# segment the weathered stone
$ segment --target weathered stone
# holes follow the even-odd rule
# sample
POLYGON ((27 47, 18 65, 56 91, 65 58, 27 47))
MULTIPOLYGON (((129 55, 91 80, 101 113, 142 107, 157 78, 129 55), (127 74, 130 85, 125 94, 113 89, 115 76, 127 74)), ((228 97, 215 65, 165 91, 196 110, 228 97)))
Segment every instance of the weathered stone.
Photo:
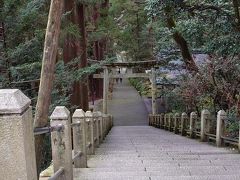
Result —
POLYGON ((21 90, 15 89, 0 89, 0 114, 20 114, 26 110, 30 105, 31 104, 31 100, 20 91, 21 90))
POLYGON ((54 110, 51 116, 49 117, 53 120, 64 120, 68 119, 70 115, 70 111, 64 106, 57 106, 54 110))
POLYGON ((75 160, 74 164, 76 168, 86 168, 87 166, 87 155, 86 138, 86 127, 85 116, 85 112, 81 109, 77 109, 74 113, 72 119, 73 123, 79 123, 80 121, 80 126, 74 127, 73 128, 73 142, 74 152, 75 156, 78 152, 81 152, 83 154, 76 160, 75 160))
POLYGON ((37 180, 36 162, 34 141, 33 128, 32 111, 30 106, 30 99, 25 96, 21 91, 17 90, 0 90, 0 168, 0 179, 13 180, 17 179, 20 180, 37 180))
POLYGON ((64 169, 64 173, 61 180, 72 180, 73 178, 72 156, 72 145, 71 132, 71 128, 70 124, 71 122, 70 117, 70 113, 66 108, 62 106, 57 106, 59 107, 56 107, 51 116, 51 126, 57 126, 61 125, 64 126, 63 130, 59 132, 57 131, 51 133, 52 154, 53 164, 55 174, 62 166, 64 169))

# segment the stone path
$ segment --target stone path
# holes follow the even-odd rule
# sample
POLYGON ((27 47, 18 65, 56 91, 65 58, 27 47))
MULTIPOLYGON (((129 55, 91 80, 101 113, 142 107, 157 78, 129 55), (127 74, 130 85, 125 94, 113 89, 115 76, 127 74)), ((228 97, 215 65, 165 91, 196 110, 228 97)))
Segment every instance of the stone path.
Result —
POLYGON ((222 148, 217 148, 213 146, 190 139, 162 130, 146 126, 115 126, 112 130, 101 146, 97 149, 96 154, 89 157, 88 164, 89 168, 75 170, 75 180, 156 180, 240 180, 240 155, 234 153, 222 148))
POLYGON ((133 88, 126 82, 122 85, 116 87, 113 99, 109 106, 111 115, 112 113, 115 119, 113 128, 105 140, 96 151, 95 155, 89 156, 88 165, 89 168, 77 169, 74 170, 74 180, 240 180, 240 155, 223 148, 218 148, 208 144, 199 142, 195 140, 180 136, 167 131, 148 126, 142 126, 147 124, 147 113, 141 98, 133 88))
POLYGON ((109 103, 108 108, 109 106, 109 113, 113 115, 114 117, 114 126, 136 126, 147 125, 148 113, 143 101, 143 100, 135 89, 131 86, 129 84, 128 80, 123 80, 122 84, 115 85, 113 94, 113 98, 109 103))

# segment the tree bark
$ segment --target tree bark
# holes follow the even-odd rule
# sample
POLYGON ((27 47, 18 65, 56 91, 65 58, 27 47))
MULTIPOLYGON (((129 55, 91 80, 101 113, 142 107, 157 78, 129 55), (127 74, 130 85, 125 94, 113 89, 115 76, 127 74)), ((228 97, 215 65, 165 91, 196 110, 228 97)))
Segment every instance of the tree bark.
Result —
POLYGON ((240 33, 240 12, 239 7, 240 5, 239 0, 232 0, 234 9, 235 15, 236 20, 235 20, 237 27, 237 28, 240 33))
MULTIPOLYGON (((77 5, 78 19, 78 25, 80 30, 81 36, 80 42, 81 50, 82 50, 81 57, 80 68, 88 67, 87 66, 87 46, 85 22, 85 5, 83 4, 79 4, 77 5)), ((85 111, 89 110, 89 105, 88 90, 88 77, 85 77, 87 81, 87 82, 80 82, 81 101, 81 108, 85 111)))
MULTIPOLYGON (((56 59, 59 39, 62 12, 63 10, 63 1, 59 0, 52 0, 51 2, 45 38, 43 57, 41 75, 40 85, 38 94, 38 98, 36 107, 36 111, 34 121, 34 127, 43 127, 48 124, 48 120, 49 108, 51 100, 51 91, 52 91, 54 75, 56 59)), ((38 176, 40 171, 40 166, 42 162, 43 158, 43 140, 44 136, 38 136, 35 138, 36 154, 37 160, 38 176)))
MULTIPOLYGON (((195 63, 189 48, 188 45, 187 41, 184 38, 178 31, 174 31, 173 36, 173 38, 180 48, 182 56, 186 66, 186 69, 191 72, 197 72, 198 70, 198 68, 195 63)), ((173 18, 170 14, 171 12, 170 8, 166 8, 165 11, 167 17, 166 24, 167 22, 167 27, 171 30, 175 28, 176 26, 176 25, 173 18)))
MULTIPOLYGON (((79 57, 81 53, 80 51, 80 47, 78 39, 77 39, 71 35, 68 34, 64 42, 63 54, 64 60, 65 65, 75 58, 79 57)), ((76 106, 78 108, 82 107, 81 106, 80 86, 79 80, 78 82, 74 82, 71 88, 71 92, 70 101, 72 106, 76 106)), ((65 0, 65 4, 64 11, 67 12, 71 12, 68 16, 68 21, 72 22, 73 24, 77 24, 77 20, 78 18, 76 12, 76 6, 73 0, 65 0)), ((79 63, 76 63, 74 68, 79 67, 79 63)))

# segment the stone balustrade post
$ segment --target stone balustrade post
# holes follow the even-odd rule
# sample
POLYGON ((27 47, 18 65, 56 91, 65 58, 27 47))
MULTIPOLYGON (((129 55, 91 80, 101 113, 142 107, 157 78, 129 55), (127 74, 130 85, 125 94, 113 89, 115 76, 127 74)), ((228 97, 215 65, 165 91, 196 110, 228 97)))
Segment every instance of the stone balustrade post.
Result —
POLYGON ((152 68, 151 71, 151 85, 152 101, 152 114, 155 115, 156 115, 157 111, 157 107, 156 98, 157 93, 156 78, 156 72, 155 68, 152 68))
POLYGON ((217 120, 216 135, 216 144, 218 147, 222 146, 223 140, 222 142, 222 137, 224 133, 225 124, 224 121, 226 119, 227 115, 225 111, 224 110, 220 110, 217 115, 217 120))
POLYGON ((100 142, 103 142, 103 135, 104 137, 103 132, 103 117, 101 112, 99 111, 98 110, 99 124, 99 130, 100 138, 100 142))
POLYGON ((108 134, 110 132, 111 128, 111 118, 112 118, 110 114, 107 116, 109 117, 108 120, 109 121, 108 124, 108 134))
POLYGON ((99 139, 99 113, 98 112, 94 112, 93 114, 95 121, 95 127, 94 132, 95 130, 95 136, 96 140, 95 143, 95 147, 99 147, 100 142, 99 139))
POLYGON ((33 128, 32 109, 30 105, 31 100, 23 94, 20 90, 14 89, 1 89, 0 92, 0 160, 0 178, 8 180, 37 180, 37 174, 36 161, 33 128))
POLYGON ((169 127, 168 130, 171 131, 171 116, 172 118, 171 114, 168 114, 168 123, 169 127))
POLYGON ((157 127, 157 118, 156 113, 154 116, 153 114, 154 122, 154 127, 157 127))
POLYGON ((111 119, 110 129, 113 127, 114 123, 114 119, 113 115, 110 115, 111 119))
POLYGON ((85 116, 85 112, 81 109, 77 109, 74 113, 72 119, 73 123, 79 123, 80 121, 80 126, 73 127, 73 139, 74 155, 76 155, 80 150, 82 154, 82 155, 74 161, 74 164, 75 168, 87 168, 87 155, 86 138, 86 127, 85 116))
POLYGON ((190 138, 195 138, 195 133, 194 132, 196 124, 197 114, 196 112, 192 112, 190 115, 190 138))
POLYGON ((104 84, 103 91, 103 113, 107 113, 108 111, 108 100, 109 84, 109 71, 107 67, 104 67, 104 81, 103 86, 104 84))
POLYGON ((164 114, 160 114, 161 118, 160 116, 160 128, 163 128, 164 126, 164 114))
POLYGON ((93 113, 90 111, 88 111, 85 113, 86 121, 88 123, 87 142, 88 142, 87 145, 91 144, 90 145, 88 149, 88 153, 89 155, 93 155, 95 152, 94 146, 95 148, 94 141, 94 128, 93 113))
POLYGON ((164 116, 164 129, 167 129, 168 124, 167 121, 168 115, 166 113, 164 116))
POLYGON ((152 120, 152 116, 153 115, 149 114, 148 119, 149 126, 152 126, 151 122, 152 120))
POLYGON ((70 122, 71 124, 70 113, 66 107, 62 106, 57 106, 54 110, 51 116, 50 115, 51 123, 50 121, 51 126, 63 126, 63 130, 59 131, 55 131, 51 133, 52 154, 53 164, 55 174, 60 168, 64 168, 64 172, 59 179, 64 180, 73 180, 73 176, 72 157, 72 150, 71 127, 70 122))
POLYGON ((160 115, 159 114, 155 116, 157 116, 157 127, 160 128, 160 115))
POLYGON ((186 112, 182 113, 181 118, 181 135, 184 136, 186 135, 186 131, 187 125, 186 126, 187 119, 188 117, 186 113, 184 113, 186 112))
POLYGON ((202 141, 206 141, 206 136, 205 132, 206 134, 207 119, 209 118, 210 114, 211 113, 207 110, 203 110, 201 113, 201 125, 200 140, 202 141))
POLYGON ((174 132, 176 135, 179 131, 179 122, 180 116, 177 112, 174 116, 174 132))
POLYGON ((107 115, 105 114, 103 114, 103 137, 105 138, 107 134, 107 115))

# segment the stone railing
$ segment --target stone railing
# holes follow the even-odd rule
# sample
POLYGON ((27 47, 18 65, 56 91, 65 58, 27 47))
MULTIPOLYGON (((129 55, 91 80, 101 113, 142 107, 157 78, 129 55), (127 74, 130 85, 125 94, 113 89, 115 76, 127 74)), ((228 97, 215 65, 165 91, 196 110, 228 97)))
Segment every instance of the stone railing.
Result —
POLYGON ((237 146, 240 151, 240 140, 239 122, 237 121, 238 130, 237 131, 237 136, 233 137, 228 136, 226 132, 227 127, 227 122, 230 118, 227 118, 226 112, 222 110, 218 112, 217 117, 212 117, 208 110, 203 110, 201 113, 201 117, 198 117, 197 113, 193 112, 188 116, 186 113, 178 114, 180 113, 172 114, 158 114, 154 115, 150 114, 149 117, 149 125, 155 127, 171 131, 176 134, 180 134, 183 136, 187 136, 191 138, 198 138, 202 141, 211 141, 215 142, 218 147, 223 146, 228 144, 232 145, 237 146))
POLYGON ((0 90, 0 166, 0 177, 4 177, 4 179, 13 180, 17 179, 22 180, 37 180, 36 159, 34 141, 34 137, 41 134, 51 133, 52 159, 53 161, 54 175, 48 179, 52 180, 56 179, 67 180, 73 180, 73 167, 80 168, 87 168, 87 155, 91 155, 95 153, 95 150, 103 140, 110 130, 113 125, 112 116, 103 114, 100 112, 94 112, 88 111, 85 113, 82 109, 77 109, 71 118, 70 113, 66 107, 62 106, 56 107, 51 116, 50 126, 49 127, 33 129, 32 107, 30 106, 31 100, 18 90, 0 90))

